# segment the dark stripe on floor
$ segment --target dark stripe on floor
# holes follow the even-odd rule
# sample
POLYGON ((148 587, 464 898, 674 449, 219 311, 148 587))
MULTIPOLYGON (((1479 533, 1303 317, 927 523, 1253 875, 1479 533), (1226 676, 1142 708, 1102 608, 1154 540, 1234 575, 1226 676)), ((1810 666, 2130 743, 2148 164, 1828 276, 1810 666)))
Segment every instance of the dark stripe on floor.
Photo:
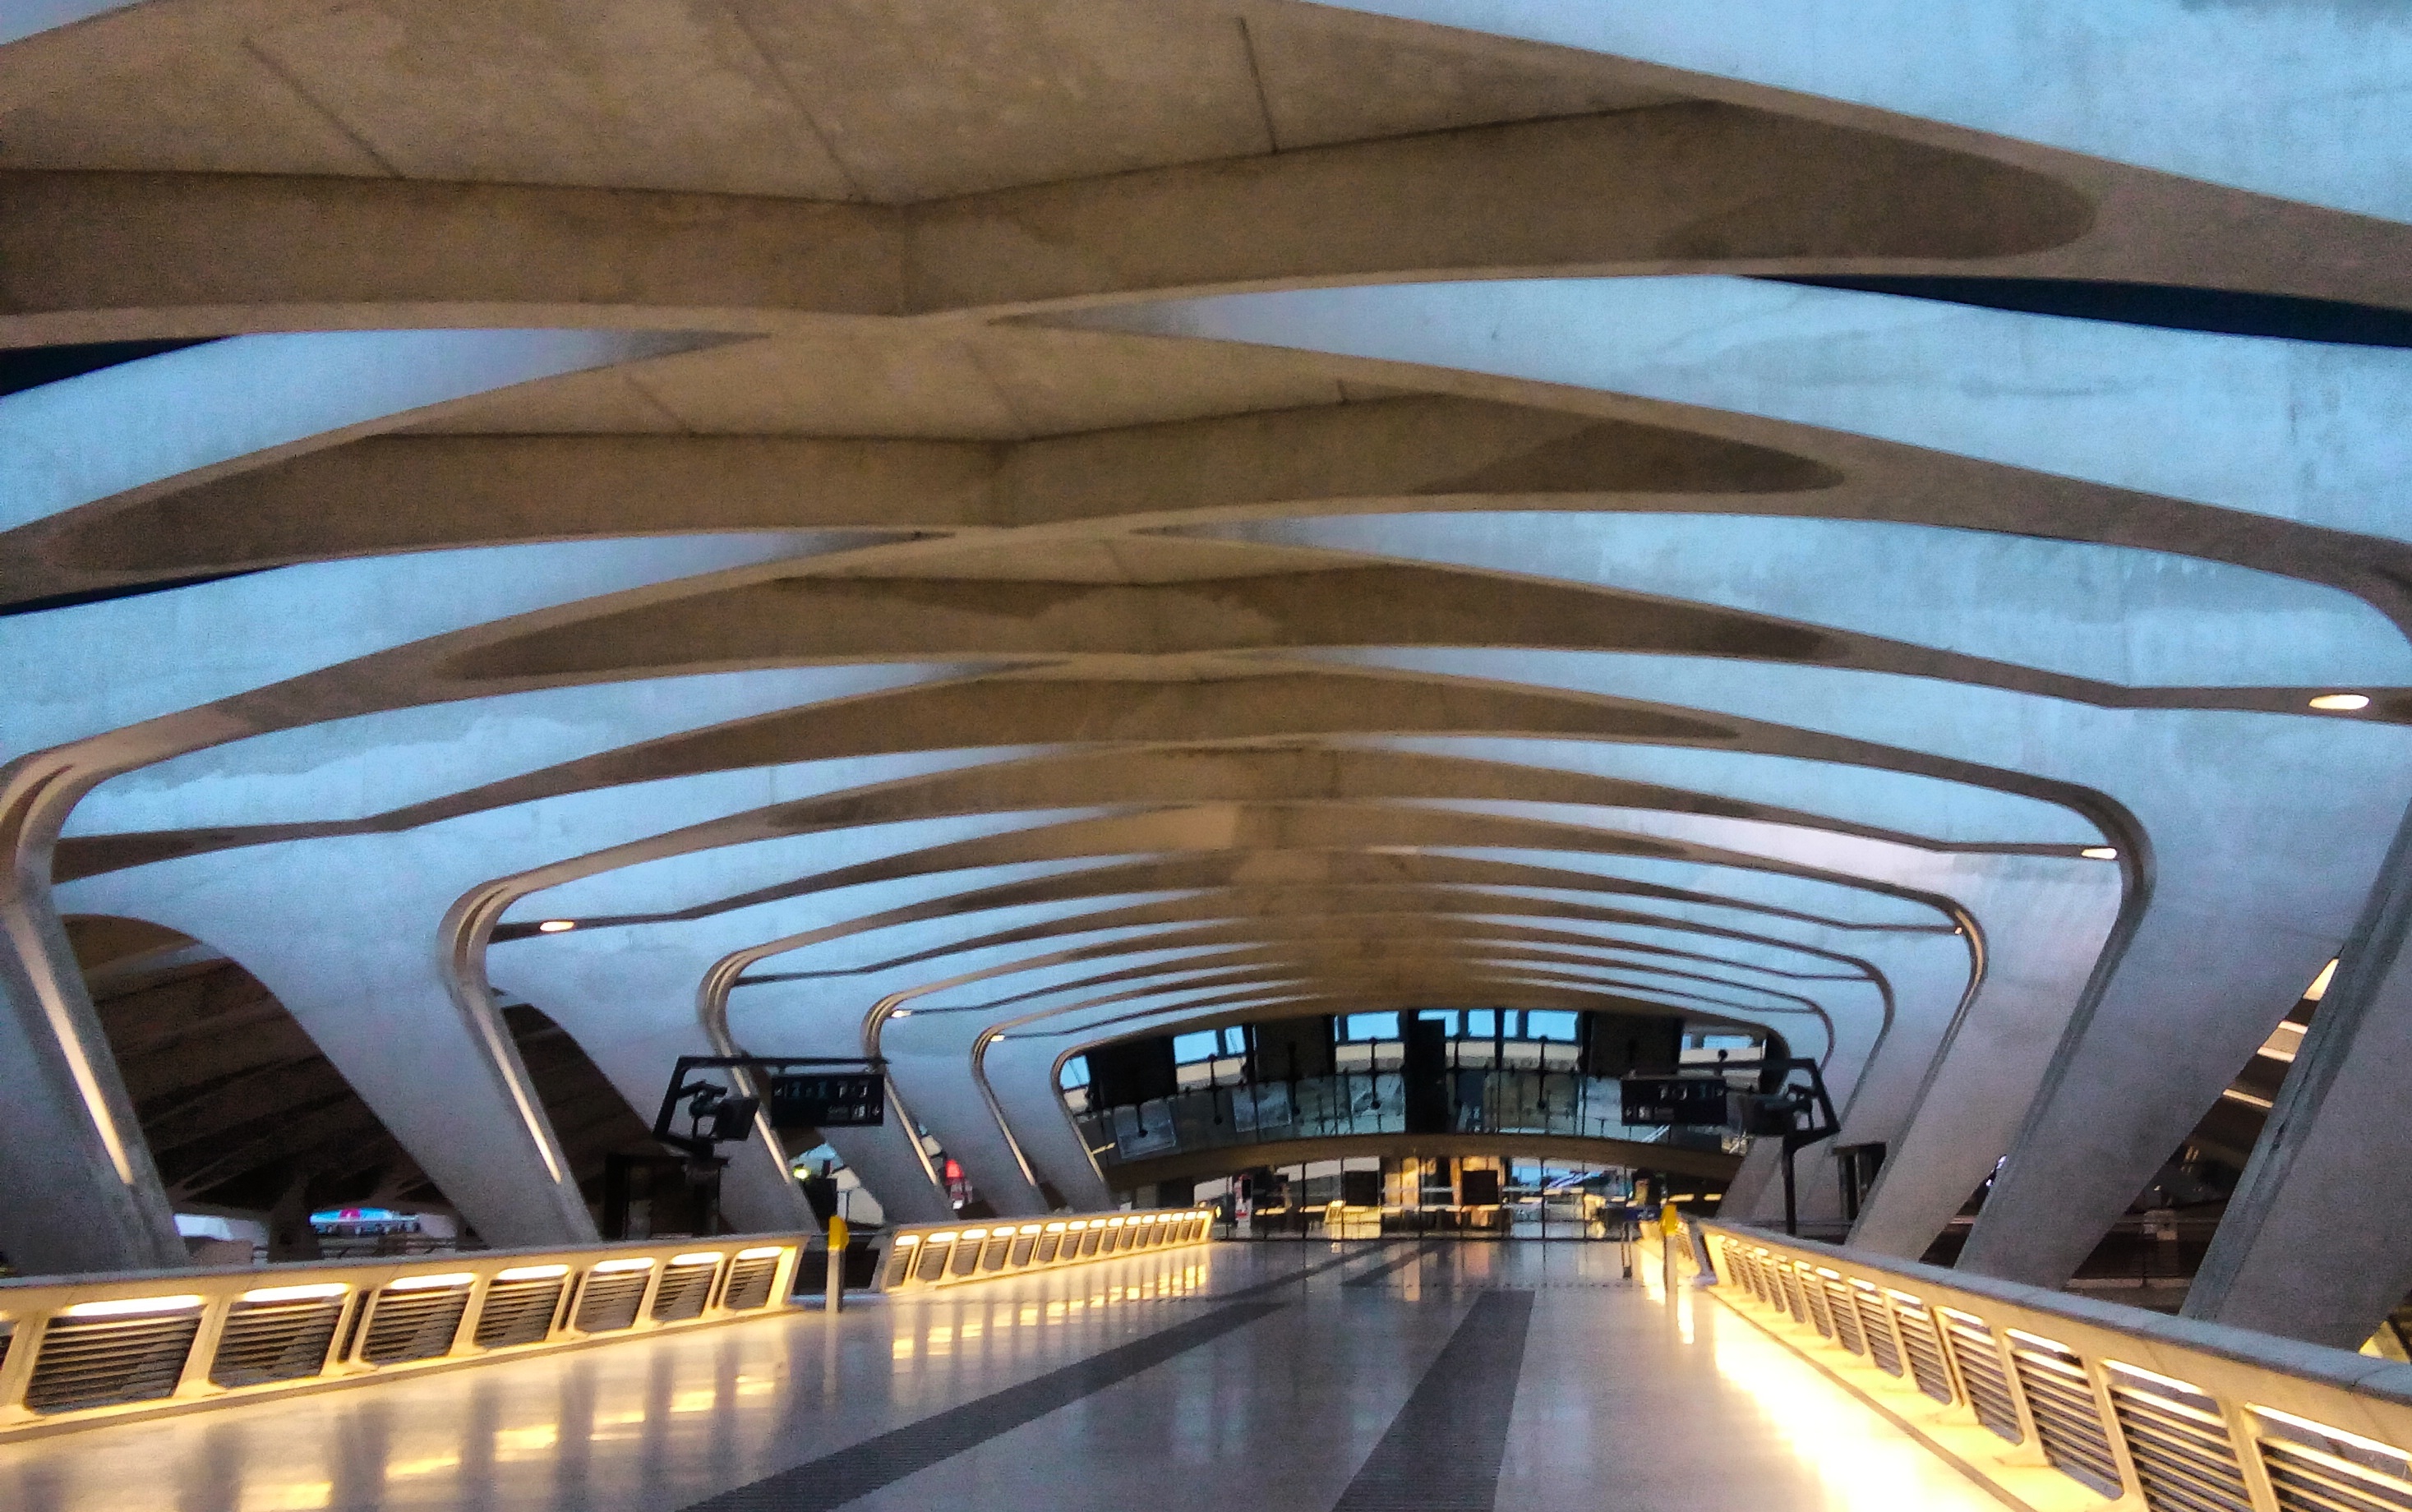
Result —
MULTIPOLYGON (((1365 1259, 1387 1249, 1391 1241, 1385 1241, 1371 1248, 1351 1252, 1232 1293, 1213 1297, 1209 1299, 1222 1301, 1244 1299, 1270 1293, 1319 1273, 1365 1259)), ((1405 1262, 1394 1262, 1370 1274, 1379 1274, 1405 1262)), ((1354 1283, 1343 1282, 1344 1287, 1354 1283)))
POLYGON ((1418 1264, 1428 1255, 1437 1252, 1439 1245, 1432 1240, 1417 1245, 1405 1256, 1354 1276, 1341 1284, 1344 1288, 1372 1287, 1380 1284, 1394 1272, 1418 1264))
POLYGON ((686 1512, 825 1512, 869 1494, 1066 1405, 1104 1390, 1179 1355, 1283 1309, 1280 1304, 1244 1303, 1228 1306, 842 1450, 692 1505, 686 1512))
POLYGON ((1532 1293, 1501 1291, 1478 1298, 1335 1505, 1334 1512, 1493 1512, 1534 1300, 1532 1293))
POLYGON ((1364 1258, 1377 1250, 1347 1253, 1237 1291, 1205 1299, 1223 1305, 1199 1317, 755 1482, 694 1504, 684 1512, 824 1512, 871 1493, 1070 1403, 1100 1391, 1278 1310, 1283 1304, 1255 1303, 1252 1299, 1364 1258))

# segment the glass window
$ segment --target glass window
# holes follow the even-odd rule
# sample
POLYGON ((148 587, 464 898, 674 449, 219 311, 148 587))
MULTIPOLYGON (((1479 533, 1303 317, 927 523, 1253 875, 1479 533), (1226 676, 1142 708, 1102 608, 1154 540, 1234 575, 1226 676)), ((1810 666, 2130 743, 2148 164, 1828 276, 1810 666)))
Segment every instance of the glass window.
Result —
POLYGON ((1233 1055, 1246 1054, 1246 1026, 1235 1025, 1225 1028, 1222 1032, 1224 1053, 1233 1055))
POLYGON ((1524 1014, 1527 1035, 1532 1038, 1572 1042, 1577 1038, 1578 1015, 1573 1011, 1530 1010, 1524 1014))
POLYGON ((1060 1085, 1066 1089, 1088 1086, 1089 1071, 1084 1056, 1072 1056, 1064 1063, 1060 1075, 1060 1085))
POLYGON ((1173 1039, 1175 1064, 1184 1064, 1213 1059, 1218 1051, 1219 1035, 1214 1032, 1209 1031, 1175 1035, 1173 1039))
POLYGON ((1464 1015, 1464 1035, 1469 1037, 1492 1038, 1497 1034, 1496 1016, 1494 1010, 1467 1010, 1464 1015))
POLYGON ((1350 1040, 1397 1039, 1399 1034, 1399 1015, 1395 1012, 1348 1015, 1345 1020, 1344 1035, 1350 1040))
POLYGON ((1459 1014, 1454 1010, 1419 1010, 1417 1015, 1418 1020, 1424 1021, 1439 1021, 1445 1025, 1444 1033, 1453 1037, 1458 1034, 1459 1014))

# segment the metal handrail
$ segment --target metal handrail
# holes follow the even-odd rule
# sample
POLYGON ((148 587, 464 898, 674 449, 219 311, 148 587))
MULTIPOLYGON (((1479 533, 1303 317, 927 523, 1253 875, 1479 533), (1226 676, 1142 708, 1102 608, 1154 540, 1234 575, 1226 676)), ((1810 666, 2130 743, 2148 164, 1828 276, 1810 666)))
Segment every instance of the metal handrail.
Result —
POLYGON ((2412 1500, 2412 1366, 2198 1320, 2169 1317, 2061 1293, 1720 1224, 1698 1223, 1714 1294, 2016 1503, 2039 1509, 2117 1503, 2150 1512, 2397 1512, 2412 1500))
POLYGON ((786 1308, 804 1239, 799 1235, 766 1235, 540 1250, 482 1250, 425 1256, 0 1281, 0 1440, 122 1419, 379 1380, 393 1376, 768 1314, 786 1308))
POLYGON ((1194 1207, 1020 1219, 998 1219, 904 1226, 892 1232, 890 1252, 879 1272, 878 1290, 898 1292, 979 1282, 1154 1250, 1210 1241, 1213 1209, 1194 1207))

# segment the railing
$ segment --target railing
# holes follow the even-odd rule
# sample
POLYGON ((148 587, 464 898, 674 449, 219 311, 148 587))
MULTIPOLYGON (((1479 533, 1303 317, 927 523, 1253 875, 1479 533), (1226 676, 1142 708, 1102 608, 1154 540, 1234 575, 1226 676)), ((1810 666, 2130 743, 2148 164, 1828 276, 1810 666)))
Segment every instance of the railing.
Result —
POLYGON ((0 1438, 376 1379, 497 1356, 534 1353, 761 1314, 787 1307, 801 1238, 747 1236, 549 1251, 483 1251, 363 1263, 316 1262, 262 1268, 159 1271, 68 1280, 0 1283, 0 1438))
MULTIPOLYGON (((1185 1091, 1170 1097, 1080 1115, 1076 1120, 1092 1150, 1126 1162, 1181 1150, 1319 1138, 1408 1133, 1405 1077, 1396 1071, 1373 1071, 1185 1091)), ((1570 1072, 1494 1068, 1446 1072, 1446 1133, 1522 1134, 1602 1138, 1721 1152, 1728 1147, 1717 1132, 1624 1124, 1620 1082, 1570 1072)))
POLYGON ((981 1223, 910 1226, 895 1231, 880 1278, 880 1290, 890 1292, 924 1289, 1068 1266, 1143 1251, 1203 1242, 1211 1239, 1211 1209, 1185 1208, 1026 1220, 993 1220, 981 1223))
POLYGON ((2150 1512, 2405 1512, 2412 1501, 2412 1366, 1915 1264, 1870 1260, 1832 1247, 1706 1223, 1719 1295, 2017 1503, 2037 1509, 2119 1505, 2150 1512))

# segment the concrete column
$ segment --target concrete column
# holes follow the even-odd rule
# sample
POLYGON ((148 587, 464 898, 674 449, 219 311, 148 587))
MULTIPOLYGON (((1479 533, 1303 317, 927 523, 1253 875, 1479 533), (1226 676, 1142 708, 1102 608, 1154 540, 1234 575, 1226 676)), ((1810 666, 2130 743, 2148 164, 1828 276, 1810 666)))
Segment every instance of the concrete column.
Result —
MULTIPOLYGON (((727 1053, 710 1039, 695 1010, 696 994, 712 958, 654 932, 603 931, 578 941, 576 947, 544 952, 490 952, 487 969, 500 986, 541 1006, 580 1044, 650 1127, 679 1055, 727 1053)), ((721 1147, 723 1217, 739 1231, 794 1232, 817 1226, 767 1126, 755 1139, 721 1147)))
POLYGON ((1968 999, 1954 1012, 1925 1064, 1908 1112, 1889 1133, 1871 1123, 1846 1119, 1846 1144, 1879 1138, 1888 1144, 1887 1162, 1850 1234, 1852 1245, 1908 1259, 1921 1255, 2010 1147, 2119 918, 2123 890, 2117 867, 2062 857, 1995 857, 1959 891, 1978 932, 1963 945, 1981 964, 1968 999))
POLYGON ((2407 923, 2412 923, 2412 821, 2407 821, 2370 909, 2339 958, 2339 968, 2313 1020, 2184 1304, 2184 1314, 2347 1349, 2358 1348, 2412 1286, 2412 1167, 2403 1159, 2407 1067, 2412 1067, 2412 956, 2402 950, 2407 923))
POLYGON ((69 908, 147 919, 204 940, 244 966, 272 992, 481 1237, 496 1246, 593 1243, 597 1234, 527 1075, 493 1005, 457 1002, 444 967, 438 925, 458 884, 449 880, 444 845, 415 833, 314 840, 167 862, 68 883, 58 891, 69 908))
POLYGON ((989 1085, 1024 1153, 1074 1211, 1093 1211, 1112 1206, 1112 1196, 1063 1103, 1056 1079, 1055 1062, 1069 1041, 1057 1038, 1008 1037, 988 1039, 979 1049, 977 1073, 989 1085))
POLYGON ((35 1275, 175 1267, 187 1263, 168 1201, 65 933, 47 898, 52 839, 71 797, 39 761, 22 760, 0 770, 0 850, 11 862, 0 875, 0 1066, 8 1067, 8 1087, 0 1099, 0 1247, 19 1272, 35 1275))
MULTIPOLYGON (((2308 936, 2264 914, 2248 947, 2213 947, 2244 921, 2233 902, 2220 908, 2202 896, 2217 879, 2164 877, 2089 1012, 2070 1026, 1958 1264, 1965 1270, 2035 1284, 2056 1285, 2066 1280, 2254 1052, 2339 946, 2340 935, 2308 936)), ((2259 888, 2279 887, 2265 870, 2252 879, 2259 888)))

